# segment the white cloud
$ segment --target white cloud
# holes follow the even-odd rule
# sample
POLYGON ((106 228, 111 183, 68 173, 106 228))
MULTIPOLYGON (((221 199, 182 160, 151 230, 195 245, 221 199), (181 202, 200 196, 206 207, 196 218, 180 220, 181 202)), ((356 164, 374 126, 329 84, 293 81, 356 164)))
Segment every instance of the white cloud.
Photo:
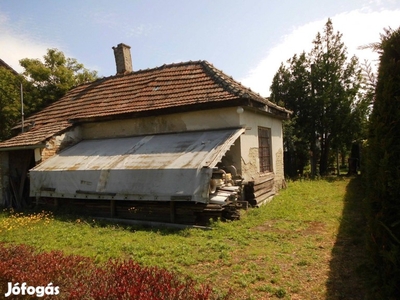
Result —
MULTIPOLYGON (((380 41, 380 36, 384 28, 388 28, 397 29, 399 25, 400 14, 400 10, 395 10, 391 11, 385 10, 369 12, 367 8, 339 14, 335 16, 331 17, 333 24, 334 32, 338 31, 343 34, 342 40, 347 48, 349 57, 355 55, 359 58, 361 63, 366 59, 373 64, 378 64, 378 54, 369 49, 365 50, 357 49, 361 46, 380 41)), ((269 89, 273 78, 281 63, 285 62, 295 54, 301 53, 302 51, 309 52, 312 47, 312 43, 318 31, 322 33, 327 19, 324 19, 306 24, 293 30, 290 34, 284 36, 280 43, 274 46, 267 54, 265 58, 260 61, 258 65, 249 72, 241 81, 245 85, 264 96, 268 96, 270 93, 269 89)))
POLYGON ((0 45, 2 45, 0 48, 0 58, 18 72, 22 72, 23 70, 18 61, 23 58, 37 58, 41 59, 46 53, 48 48, 54 48, 36 40, 34 37, 24 33, 14 31, 8 23, 9 22, 8 17, 0 13, 0 45))

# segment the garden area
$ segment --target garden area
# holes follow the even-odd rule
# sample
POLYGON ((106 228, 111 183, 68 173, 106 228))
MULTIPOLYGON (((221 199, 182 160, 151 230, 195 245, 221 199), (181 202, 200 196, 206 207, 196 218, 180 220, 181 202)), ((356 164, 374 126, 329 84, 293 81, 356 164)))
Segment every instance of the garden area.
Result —
POLYGON ((45 287, 50 283, 57 288, 57 295, 48 294, 47 298, 62 299, 278 299, 365 299, 368 294, 367 287, 370 283, 371 273, 365 251, 365 221, 362 214, 364 191, 360 177, 333 177, 321 179, 289 181, 288 186, 264 206, 243 211, 240 221, 224 222, 214 221, 208 230, 190 228, 186 229, 148 228, 141 226, 125 226, 103 222, 85 217, 57 214, 41 211, 23 212, 3 211, 0 216, 0 294, 6 295, 9 282, 45 287))

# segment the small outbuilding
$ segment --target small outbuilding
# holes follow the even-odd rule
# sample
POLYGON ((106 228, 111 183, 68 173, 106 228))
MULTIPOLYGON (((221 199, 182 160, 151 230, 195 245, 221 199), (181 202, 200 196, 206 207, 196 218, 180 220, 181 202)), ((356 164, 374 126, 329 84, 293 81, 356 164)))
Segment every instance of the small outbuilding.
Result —
POLYGON ((78 208, 91 214, 124 218, 185 223, 193 224, 211 216, 235 218, 234 207, 248 205, 257 206, 274 195, 284 184, 282 121, 289 118, 290 112, 238 83, 206 61, 194 61, 170 64, 152 69, 133 71, 129 45, 119 44, 114 50, 117 74, 74 88, 59 100, 25 120, 24 132, 0 144, 0 204, 6 207, 25 204, 27 195, 37 203, 47 202, 78 208))

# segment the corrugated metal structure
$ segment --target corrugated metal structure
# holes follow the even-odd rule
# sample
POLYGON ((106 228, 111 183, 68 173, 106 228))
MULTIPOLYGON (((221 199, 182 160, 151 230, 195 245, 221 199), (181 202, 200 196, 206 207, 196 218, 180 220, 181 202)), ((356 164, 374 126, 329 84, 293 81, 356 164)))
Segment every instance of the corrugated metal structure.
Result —
POLYGON ((210 198, 210 182, 214 168, 240 135, 246 130, 242 128, 162 134, 109 139, 85 140, 61 152, 30 170, 30 196, 37 197, 118 200, 163 201, 191 201, 203 203, 208 203, 210 198))

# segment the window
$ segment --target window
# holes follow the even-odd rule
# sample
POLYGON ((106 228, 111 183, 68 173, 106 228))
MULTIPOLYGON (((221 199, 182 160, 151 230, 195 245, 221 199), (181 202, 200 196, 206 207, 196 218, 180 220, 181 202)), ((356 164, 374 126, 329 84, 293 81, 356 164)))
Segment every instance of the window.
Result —
POLYGON ((271 130, 270 128, 258 127, 259 149, 260 172, 272 172, 271 153, 271 130))

